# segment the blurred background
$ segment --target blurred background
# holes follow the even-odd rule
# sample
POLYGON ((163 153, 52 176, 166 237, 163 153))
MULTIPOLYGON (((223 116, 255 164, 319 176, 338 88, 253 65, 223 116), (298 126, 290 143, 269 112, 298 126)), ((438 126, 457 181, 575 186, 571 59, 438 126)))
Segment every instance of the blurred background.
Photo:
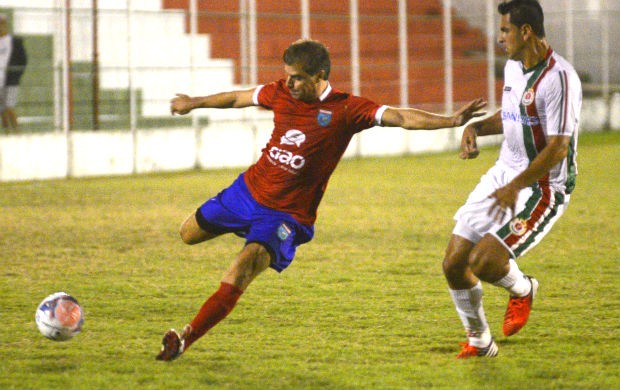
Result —
MULTIPOLYGON (((16 130, 0 129, 0 180, 12 180, 116 174, 247 165, 256 159, 271 130, 271 114, 261 109, 227 110, 199 110, 186 117, 170 117, 169 100, 177 93, 201 95, 237 88, 248 88, 284 77, 281 54, 288 45, 302 36, 320 40, 329 48, 332 58, 331 85, 391 106, 411 106, 441 112, 451 112, 462 103, 480 96, 488 100, 491 112, 499 106, 504 57, 496 42, 498 27, 497 0, 294 0, 235 0, 0 0, 0 12, 7 17, 10 33, 23 39, 28 61, 19 86, 16 108, 19 126, 16 130)), ((548 40, 553 48, 575 65, 584 85, 584 106, 581 129, 587 132, 620 129, 620 47, 614 38, 620 35, 620 0, 542 0, 548 40)), ((374 129, 357 136, 345 156, 388 155, 451 149, 457 146, 458 131, 413 134, 397 129, 374 129)))

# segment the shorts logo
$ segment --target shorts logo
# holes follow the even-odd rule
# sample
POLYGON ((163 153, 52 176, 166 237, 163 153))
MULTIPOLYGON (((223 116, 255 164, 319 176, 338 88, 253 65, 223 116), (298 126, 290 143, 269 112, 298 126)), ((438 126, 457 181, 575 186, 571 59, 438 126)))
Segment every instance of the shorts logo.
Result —
POLYGON ((512 233, 518 236, 521 236, 527 232, 528 226, 527 221, 522 219, 517 218, 511 221, 509 226, 512 233))
POLYGON ((522 99, 522 104, 527 106, 528 105, 529 105, 534 101, 535 97, 535 93, 533 89, 531 88, 525 92, 522 99))
POLYGON ((329 125, 331 121, 332 117, 332 111, 331 111, 320 109, 318 114, 317 117, 317 121, 320 126, 325 127, 329 125))
POLYGON ((284 241, 289 237, 291 233, 291 229, 284 223, 283 223, 278 227, 277 232, 277 234, 278 238, 282 241, 284 241))
POLYGON ((285 135, 281 137, 280 142, 283 145, 296 145, 298 148, 304 141, 305 143, 306 138, 305 134, 299 130, 293 129, 289 129, 285 135))

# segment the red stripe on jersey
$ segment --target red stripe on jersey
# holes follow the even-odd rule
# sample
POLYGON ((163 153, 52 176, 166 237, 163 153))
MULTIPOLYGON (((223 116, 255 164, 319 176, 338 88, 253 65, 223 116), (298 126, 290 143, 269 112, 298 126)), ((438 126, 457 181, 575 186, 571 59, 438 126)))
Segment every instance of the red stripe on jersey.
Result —
MULTIPOLYGON (((504 242, 510 247, 517 243, 525 237, 529 236, 538 222, 543 218, 551 203, 551 194, 552 194, 550 186, 548 185, 541 185, 542 196, 541 196, 526 222, 527 232, 519 235, 513 233, 504 239, 504 242)), ((546 177, 548 184, 548 174, 546 177)))
POLYGON ((560 134, 564 134, 566 130, 567 117, 568 113, 568 104, 569 98, 568 100, 569 85, 568 76, 565 71, 559 73, 563 88, 563 111, 562 122, 560 128, 560 134))
MULTIPOLYGON (((531 126, 533 136, 536 148, 539 154, 547 144, 545 135, 541 124, 540 122, 536 124, 531 126)), ((535 82, 531 87, 535 94, 537 93, 537 89, 541 81, 549 71, 555 64, 556 62, 554 58, 550 56, 549 62, 545 69, 541 73, 538 78, 535 82)), ((537 107, 536 109, 535 98, 531 104, 527 105, 526 108, 529 117, 539 117, 537 107)))

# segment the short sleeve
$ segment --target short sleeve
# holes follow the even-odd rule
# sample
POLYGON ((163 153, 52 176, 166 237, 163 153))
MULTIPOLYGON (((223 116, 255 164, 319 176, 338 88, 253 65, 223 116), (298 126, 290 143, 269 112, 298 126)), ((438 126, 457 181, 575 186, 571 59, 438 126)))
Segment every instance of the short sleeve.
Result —
POLYGON ((561 135, 569 136, 573 134, 578 124, 580 107, 581 107, 581 93, 580 82, 576 76, 572 77, 572 73, 562 70, 550 76, 547 81, 549 84, 546 89, 545 104, 546 121, 547 125, 546 132, 548 136, 561 135))
POLYGON ((259 105, 265 108, 269 109, 273 109, 273 102, 276 95, 278 91, 278 82, 273 82, 268 84, 258 86, 254 91, 253 98, 254 104, 259 105))
POLYGON ((347 105, 347 116, 350 127, 354 132, 358 132, 376 125, 380 123, 377 118, 381 119, 382 113, 378 113, 380 106, 372 101, 362 97, 351 96, 347 105))

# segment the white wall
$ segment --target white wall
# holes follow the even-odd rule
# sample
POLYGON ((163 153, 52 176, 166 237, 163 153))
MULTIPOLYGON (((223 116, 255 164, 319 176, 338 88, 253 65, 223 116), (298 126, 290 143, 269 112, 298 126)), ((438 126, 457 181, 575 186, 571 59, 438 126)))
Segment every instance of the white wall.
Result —
MULTIPOLYGON (((190 129, 184 128, 164 130, 139 130, 134 138, 129 131, 72 132, 68 137, 61 133, 10 135, 0 136, 0 181, 28 180, 54 178, 120 175, 181 170, 188 170, 196 167, 208 169, 232 167, 246 167, 254 162, 268 141, 272 126, 272 121, 259 120, 254 122, 240 121, 219 122, 201 129, 198 134, 190 129)), ((396 155, 453 149, 458 135, 454 130, 408 132, 402 129, 374 128, 355 136, 344 157, 363 156, 396 155)))
MULTIPOLYGON (((252 109, 238 110, 201 110, 201 114, 209 118, 210 125, 197 131, 185 128, 161 130, 141 130, 133 134, 127 129, 123 131, 74 132, 67 135, 61 133, 0 135, 0 181, 4 181, 128 174, 201 168, 244 167, 255 161, 268 139, 272 126, 271 113, 252 109)), ((128 31, 126 0, 99 1, 102 10, 100 22, 101 38, 101 87, 106 88, 127 87, 128 71, 115 68, 125 68, 130 61, 136 68, 159 66, 148 72, 137 73, 133 80, 133 87, 143 90, 143 115, 160 116, 168 112, 168 100, 177 92, 205 94, 233 88, 233 64, 228 60, 209 58, 209 37, 199 37, 194 41, 183 32, 183 14, 173 11, 156 14, 161 2, 154 0, 131 0, 132 9, 140 19, 128 31), (199 69, 193 75, 186 71, 192 57, 199 69), (116 37, 131 36, 132 47, 128 51, 127 40, 119 42, 116 37)), ((460 141, 460 131, 450 130, 409 132, 399 129, 375 128, 356 136, 345 154, 345 158, 356 156, 394 155, 456 149, 460 141)), ((0 0, 0 7, 16 7, 15 28, 17 32, 47 34, 55 34, 57 46, 60 28, 58 13, 60 0, 0 0), (56 9, 52 11, 41 12, 41 8, 56 9)), ((586 130, 601 130, 605 125, 605 118, 611 118, 611 128, 620 129, 620 95, 613 95, 611 110, 603 101, 591 99, 584 102, 581 129, 586 130)), ((73 40, 76 59, 87 61, 92 50, 90 36, 90 0, 73 0, 74 12, 73 40)), ((468 12, 472 13, 483 1, 464 0, 452 4, 458 7, 469 4, 468 12)), ((482 144, 498 143, 499 137, 485 139, 482 144)), ((557 4, 565 0, 545 0, 542 5, 557 4)))
POLYGON ((68 161, 67 139, 62 134, 43 134, 45 135, 4 136, 0 137, 0 181, 25 180, 60 178, 67 177, 68 161))
MULTIPOLYGON (((254 119, 241 118, 237 120, 216 121, 197 132, 187 128, 176 128, 165 130, 141 130, 136 132, 135 137, 128 131, 72 132, 68 137, 61 133, 10 135, 0 135, 0 181, 32 180, 69 177, 101 176, 184 170, 199 168, 207 169, 231 167, 245 168, 257 159, 269 138, 272 127, 271 113, 255 111, 254 119)), ((355 136, 344 156, 346 158, 357 156, 386 156, 456 150, 460 142, 462 128, 433 131, 406 131, 401 129, 376 127, 363 132, 355 136)), ((604 127, 603 118, 608 116, 606 103, 600 100, 585 100, 581 117, 581 131, 599 131, 604 127)), ((620 130, 620 94, 613 96, 614 113, 611 124, 613 129, 620 130)), ((496 144, 501 141, 501 136, 481 138, 479 144, 483 146, 496 144)), ((238 114, 252 114, 253 109, 234 110, 238 114)))

